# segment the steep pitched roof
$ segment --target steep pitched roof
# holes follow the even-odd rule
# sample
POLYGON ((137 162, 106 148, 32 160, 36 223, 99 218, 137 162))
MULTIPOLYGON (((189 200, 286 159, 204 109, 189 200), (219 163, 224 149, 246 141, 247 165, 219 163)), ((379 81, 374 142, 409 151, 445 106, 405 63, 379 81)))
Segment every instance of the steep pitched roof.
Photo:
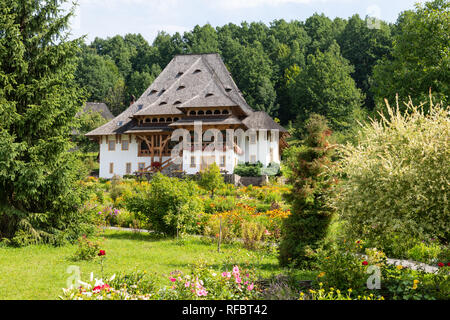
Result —
MULTIPOLYGON (((174 115, 183 114, 179 109, 194 107, 223 106, 240 108, 245 116, 252 116, 255 112, 246 102, 219 55, 215 54, 208 54, 176 55, 145 92, 141 96, 138 100, 118 116, 106 124, 86 134, 88 136, 93 136, 124 133, 137 125, 136 120, 132 117, 142 115, 174 115)), ((277 124, 266 114, 269 119, 263 119, 265 123, 269 125, 269 129, 273 127, 282 127, 277 124)), ((252 118, 247 122, 252 123, 256 121, 252 118)))
POLYGON ((261 129, 274 130, 278 130, 283 133, 288 132, 287 130, 273 120, 266 112, 262 111, 256 111, 258 112, 254 112, 248 117, 246 118, 241 122, 245 125, 250 129, 254 129, 256 130, 261 129))
POLYGON ((86 113, 91 111, 94 112, 99 112, 103 118, 108 119, 106 120, 111 120, 115 117, 114 116, 110 111, 108 107, 105 103, 89 102, 87 102, 83 109, 80 113, 86 113))

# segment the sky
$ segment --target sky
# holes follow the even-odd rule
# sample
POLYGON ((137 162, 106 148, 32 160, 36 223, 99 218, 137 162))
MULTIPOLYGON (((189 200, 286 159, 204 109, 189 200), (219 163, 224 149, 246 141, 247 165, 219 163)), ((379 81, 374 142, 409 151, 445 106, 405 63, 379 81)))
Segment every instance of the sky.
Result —
POLYGON ((381 19, 389 22, 395 22, 400 12, 413 9, 416 2, 424 2, 419 0, 76 0, 78 4, 75 17, 71 21, 72 37, 78 37, 86 35, 87 43, 91 42, 97 37, 104 38, 131 33, 140 33, 151 44, 159 31, 165 31, 171 34, 178 32, 182 34, 186 31, 192 30, 195 25, 202 25, 209 23, 214 27, 224 25, 231 22, 239 25, 242 21, 253 22, 263 22, 267 24, 276 19, 293 20, 305 20, 314 13, 322 13, 331 18, 339 17, 347 18, 357 13, 362 17, 368 16, 381 19))

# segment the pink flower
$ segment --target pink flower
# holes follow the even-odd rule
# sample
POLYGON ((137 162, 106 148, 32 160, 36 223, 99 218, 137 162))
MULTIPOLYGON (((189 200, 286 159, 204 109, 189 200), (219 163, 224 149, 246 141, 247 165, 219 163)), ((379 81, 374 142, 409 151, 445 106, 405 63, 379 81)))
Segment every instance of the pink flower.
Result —
POLYGON ((185 285, 186 288, 190 287, 190 282, 186 282, 185 285))
POLYGON ((234 266, 232 273, 233 271, 233 275, 239 275, 239 270, 238 266, 234 266))
POLYGON ((252 282, 251 284, 247 286, 247 289, 250 291, 254 289, 254 285, 252 282))
POLYGON ((175 278, 171 277, 170 280, 172 282, 176 282, 177 280, 175 278))
POLYGON ((197 296, 205 296, 207 295, 207 291, 204 289, 202 289, 197 292, 197 296))
POLYGON ((240 284, 242 281, 240 277, 236 277, 236 283, 240 284))
POLYGON ((231 273, 229 272, 223 272, 222 275, 222 277, 227 278, 231 278, 231 273))

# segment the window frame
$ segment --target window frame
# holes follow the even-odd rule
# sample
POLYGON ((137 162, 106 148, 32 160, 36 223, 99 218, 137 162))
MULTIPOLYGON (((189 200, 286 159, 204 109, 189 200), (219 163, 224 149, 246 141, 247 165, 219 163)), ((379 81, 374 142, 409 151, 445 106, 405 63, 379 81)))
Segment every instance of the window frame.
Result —
POLYGON ((121 150, 124 151, 129 151, 129 147, 130 141, 128 140, 122 140, 121 143, 121 150), (127 144, 127 148, 125 150, 124 146, 124 142, 128 143, 127 144))
POLYGON ((108 151, 115 151, 116 147, 115 149, 116 145, 116 140, 109 140, 108 138, 108 151), (114 143, 112 144, 113 146, 111 149, 111 143, 114 143))
POLYGON ((138 171, 143 171, 145 168, 145 162, 139 162, 138 165, 138 171), (141 170, 141 166, 142 164, 142 168, 141 170))

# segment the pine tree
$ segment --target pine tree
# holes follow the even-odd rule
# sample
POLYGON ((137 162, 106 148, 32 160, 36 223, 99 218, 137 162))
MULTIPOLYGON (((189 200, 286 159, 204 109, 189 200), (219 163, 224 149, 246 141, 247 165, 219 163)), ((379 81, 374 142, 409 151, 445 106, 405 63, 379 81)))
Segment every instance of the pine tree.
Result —
POLYGON ((67 152, 71 147, 70 134, 74 127, 75 115, 84 103, 75 82, 76 56, 79 51, 80 40, 69 41, 66 30, 73 11, 65 12, 60 8, 64 1, 8 0, 1 0, 0 6, 0 238, 14 238, 19 245, 39 241, 54 242, 62 237, 61 231, 78 224, 77 208, 81 199, 76 187, 77 173, 75 154, 67 152))
POLYGON ((284 221, 282 231, 283 236, 280 245, 279 261, 281 265, 286 266, 291 264, 298 265, 304 264, 311 260, 310 251, 319 248, 321 240, 325 238, 333 214, 324 196, 326 191, 331 185, 332 180, 327 177, 326 171, 331 162, 332 147, 328 142, 331 132, 324 117, 314 113, 306 122, 306 129, 308 133, 301 147, 293 150, 292 154, 287 160, 286 167, 290 169, 287 175, 289 180, 293 187, 288 199, 292 205, 291 215, 284 221))

